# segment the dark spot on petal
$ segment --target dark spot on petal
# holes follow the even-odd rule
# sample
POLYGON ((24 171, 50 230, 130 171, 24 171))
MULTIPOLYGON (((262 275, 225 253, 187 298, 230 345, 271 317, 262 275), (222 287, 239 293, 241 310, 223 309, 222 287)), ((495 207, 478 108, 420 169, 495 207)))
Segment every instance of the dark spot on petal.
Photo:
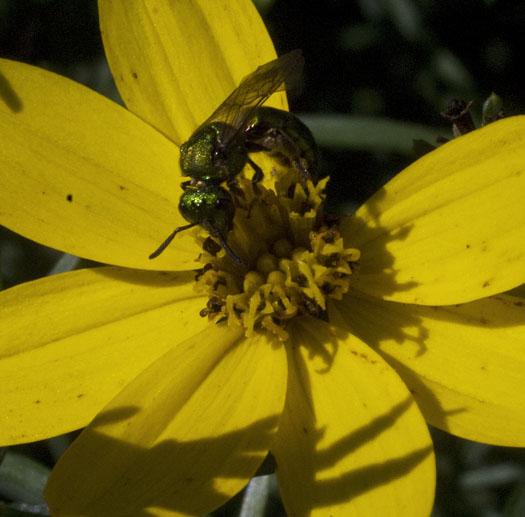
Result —
POLYGON ((490 280, 486 280, 482 285, 483 288, 486 288, 490 286, 491 284, 490 280))
POLYGON ((466 245, 466 249, 470 249, 471 245, 467 243, 466 245))
POLYGON ((72 194, 68 194, 66 197, 66 199, 68 202, 72 202, 73 200, 73 196, 72 194))
POLYGON ((42 401, 38 399, 33 402, 36 404, 40 404, 41 402, 42 401))
POLYGON ((138 79, 138 75, 137 73, 133 71, 131 74, 134 79, 138 79))
POLYGON ((123 185, 119 185, 119 189, 122 191, 127 190, 129 189, 127 187, 123 185))
POLYGON ((479 320, 482 325, 486 325, 488 324, 488 320, 486 318, 482 317, 479 320))
POLYGON ((377 364, 378 361, 376 360, 371 359, 368 355, 364 353, 360 353, 354 350, 351 350, 350 352, 357 357, 359 357, 367 362, 371 364, 377 364))
POLYGON ((84 397, 85 395, 84 393, 80 393, 78 394, 77 395, 77 399, 80 399, 84 397))

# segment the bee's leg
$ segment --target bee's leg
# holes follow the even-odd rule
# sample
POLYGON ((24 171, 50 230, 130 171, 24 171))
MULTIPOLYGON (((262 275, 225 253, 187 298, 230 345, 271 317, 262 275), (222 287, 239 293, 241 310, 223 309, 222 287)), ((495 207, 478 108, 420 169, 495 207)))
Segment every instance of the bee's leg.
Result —
POLYGON ((153 259, 159 256, 167 247, 172 241, 178 232, 194 227, 198 223, 192 223, 187 225, 176 228, 166 239, 154 252, 149 255, 149 259, 153 259))
POLYGON ((278 156, 281 155, 281 159, 286 163, 286 162, 290 163, 293 168, 299 175, 299 180, 302 186, 306 189, 307 180, 315 181, 316 173, 308 166, 310 165, 307 160, 303 158, 303 153, 300 147, 294 139, 284 131, 277 129, 273 130, 273 136, 275 148, 274 151, 278 156))
POLYGON ((268 153, 275 159, 279 161, 282 165, 293 168, 298 174, 301 185, 305 188, 308 180, 316 181, 317 175, 317 167, 316 160, 309 160, 296 140, 283 128, 268 128, 254 139, 249 141, 247 147, 250 152, 258 152, 262 151, 268 153))
POLYGON ((234 261, 237 265, 245 267, 247 266, 245 262, 236 254, 228 244, 224 236, 221 233, 217 232, 212 235, 217 238, 229 257, 234 261))
POLYGON ((236 201, 239 201, 239 197, 240 198, 244 199, 245 197, 244 191, 240 188, 236 179, 237 178, 229 178, 226 183, 230 191, 234 196, 236 201))
POLYGON ((249 156, 247 160, 247 161, 254 171, 254 174, 251 181, 254 186, 261 181, 264 177, 264 175, 262 170, 249 156))

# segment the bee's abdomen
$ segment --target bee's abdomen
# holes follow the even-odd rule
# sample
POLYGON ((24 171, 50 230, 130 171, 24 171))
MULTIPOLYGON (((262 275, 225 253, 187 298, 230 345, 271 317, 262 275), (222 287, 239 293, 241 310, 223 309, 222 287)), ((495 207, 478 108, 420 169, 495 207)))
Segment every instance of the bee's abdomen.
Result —
POLYGON ((315 181, 318 175, 319 161, 318 149, 310 130, 295 116, 291 113, 273 108, 263 107, 257 109, 247 124, 245 131, 248 151, 264 151, 285 165, 293 167, 300 173, 303 181, 307 179, 315 181))

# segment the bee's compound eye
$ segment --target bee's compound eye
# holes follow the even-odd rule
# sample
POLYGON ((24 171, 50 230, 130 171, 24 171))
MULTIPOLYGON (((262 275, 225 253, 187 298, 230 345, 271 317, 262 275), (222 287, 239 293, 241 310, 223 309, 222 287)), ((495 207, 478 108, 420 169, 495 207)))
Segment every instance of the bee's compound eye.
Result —
POLYGON ((222 159, 224 159, 225 153, 223 148, 217 144, 213 151, 213 157, 214 161, 222 159))
POLYGON ((228 199, 224 198, 219 198, 216 200, 215 207, 219 209, 224 208, 226 208, 230 206, 230 202, 228 199))

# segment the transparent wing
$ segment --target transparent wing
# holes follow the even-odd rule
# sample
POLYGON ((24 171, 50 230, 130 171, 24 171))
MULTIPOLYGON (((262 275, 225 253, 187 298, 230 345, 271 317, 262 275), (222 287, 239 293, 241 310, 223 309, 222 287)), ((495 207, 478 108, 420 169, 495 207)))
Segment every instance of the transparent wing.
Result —
POLYGON ((246 121, 257 107, 261 105, 275 92, 293 88, 299 81, 302 75, 304 60, 301 50, 294 50, 272 61, 258 67, 254 72, 243 78, 240 84, 200 127, 219 121, 226 123, 228 127, 221 135, 221 144, 226 146, 242 127, 246 121))

